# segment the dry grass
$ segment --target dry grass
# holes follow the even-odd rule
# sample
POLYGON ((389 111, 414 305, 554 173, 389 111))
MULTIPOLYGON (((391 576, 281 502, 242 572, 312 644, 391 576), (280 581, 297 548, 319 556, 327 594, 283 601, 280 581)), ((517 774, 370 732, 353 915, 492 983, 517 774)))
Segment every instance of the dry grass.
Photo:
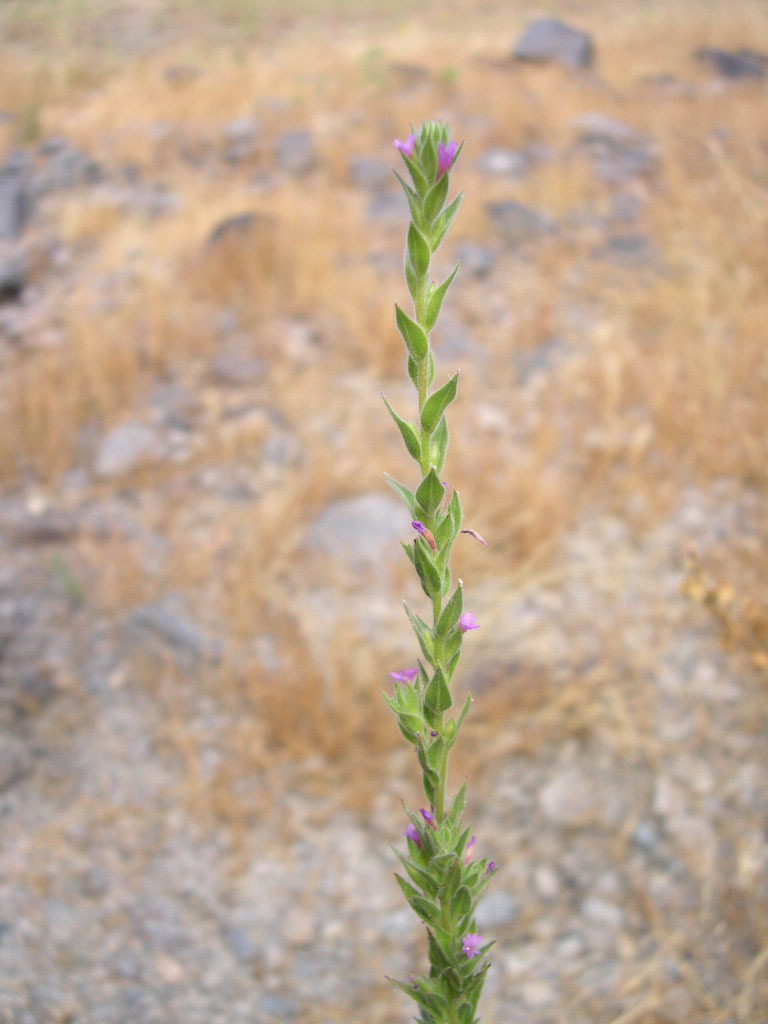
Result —
MULTIPOLYGON (((493 541, 494 559, 470 546, 460 550, 457 572, 478 584, 502 576, 510 590, 554 578, 558 547, 587 512, 625 516, 639 536, 667 517, 684 488, 730 479, 765 496, 767 459, 768 208, 764 86, 712 87, 690 54, 701 45, 733 46, 768 38, 768 9, 758 0, 703 4, 693 0, 619 5, 597 0, 579 6, 579 23, 600 35, 599 77, 579 79, 556 69, 510 68, 507 49, 530 11, 501 4, 432 5, 430 42, 424 16, 397 2, 348 5, 263 3, 254 22, 243 4, 147 3, 72 5, 52 18, 46 3, 5 4, 0 31, 11 58, 0 65, 0 96, 16 120, 0 123, 0 154, 52 134, 65 136, 119 178, 125 164, 178 197, 178 208, 157 219, 139 214, 104 192, 55 199, 44 208, 45 225, 72 250, 78 272, 65 282, 43 266, 38 277, 55 295, 49 320, 63 335, 59 347, 7 351, 0 383, 0 478, 9 489, 26 481, 53 495, 67 470, 88 458, 89 438, 127 417, 145 414, 158 381, 179 382, 200 398, 200 442, 185 465, 146 471, 128 483, 140 491, 143 523, 170 543, 163 565, 148 574, 132 544, 90 537, 79 547, 77 571, 93 581, 89 600, 108 617, 173 589, 189 593, 206 623, 224 629, 237 657, 201 684, 144 666, 144 675, 168 710, 167 745, 188 767, 185 800, 230 828, 237 847, 260 807, 249 779, 320 754, 324 784, 361 813, 378 796, 366 764, 389 755, 399 742, 370 680, 381 676, 382 653, 349 617, 330 638, 315 636, 296 611, 296 591, 332 572, 357 602, 361 592, 336 566, 306 563, 302 547, 307 522, 331 499, 380 487, 380 468, 403 469, 376 392, 401 393, 402 351, 391 317, 392 302, 405 294, 398 267, 403 225, 370 227, 365 196, 350 187, 348 161, 365 153, 389 159, 391 138, 422 117, 447 116, 468 142, 457 178, 467 195, 455 238, 482 243, 488 236, 487 202, 512 195, 573 226, 502 262, 498 290, 465 278, 447 305, 469 328, 486 361, 463 367, 462 401, 454 409, 452 464, 473 527, 493 541), (654 136, 661 172, 636 188, 662 270, 648 274, 615 270, 593 259, 599 236, 584 212, 606 213, 606 190, 573 148, 575 117, 598 109, 654 136), (250 397, 269 410, 238 428, 232 401, 207 376, 222 312, 229 314, 267 362, 266 380, 250 397), (240 505, 202 494, 192 478, 210 467, 259 467, 261 445, 277 422, 295 439, 301 458, 276 470, 265 488, 240 505), (221 740, 225 753, 213 780, 200 776, 201 738, 186 723, 177 701, 203 684, 238 727, 221 740), (543 143, 555 154, 514 187, 480 176, 473 161, 486 147, 543 143), (518 407, 515 358, 556 337, 572 340, 573 355, 518 407), (318 162, 307 176, 272 185, 274 136, 294 127, 313 130, 318 162), (234 167, 226 163, 223 125, 249 115, 259 122, 255 151, 234 167), (254 227, 211 247, 209 232, 223 217, 254 211, 254 227), (661 95, 650 79, 671 70, 701 90, 661 95), (251 644, 254 634, 271 635, 281 663, 268 672, 251 644)), ((654 757, 654 716, 633 665, 622 682, 600 665, 566 680, 533 669, 505 685, 505 666, 491 667, 456 770, 482 771, 483 758, 541 751, 558 737, 599 735, 631 755, 654 757)), ((710 557, 730 591, 696 575, 693 596, 714 610, 730 642, 764 667, 766 545, 731 536, 710 557)), ((682 971, 687 955, 672 936, 637 987, 652 993, 621 1024, 667 1021, 653 993, 671 958, 682 971)), ((752 1023, 750 1001, 766 964, 763 949, 742 980, 739 1020, 752 1023)), ((383 636, 383 655, 398 658, 402 636, 383 636)), ((606 638, 605 664, 623 663, 606 638)), ((721 1020, 702 996, 702 1013, 721 1020)), ((395 774, 412 770, 393 759, 395 774)))

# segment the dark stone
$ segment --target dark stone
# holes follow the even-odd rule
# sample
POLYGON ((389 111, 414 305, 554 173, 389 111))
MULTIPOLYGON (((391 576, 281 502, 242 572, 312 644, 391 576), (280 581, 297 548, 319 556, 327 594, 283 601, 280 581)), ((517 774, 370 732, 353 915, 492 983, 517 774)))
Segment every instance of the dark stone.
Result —
POLYGON ((589 35, 555 19, 549 18, 539 18, 529 23, 516 44, 512 56, 517 60, 533 62, 553 61, 569 68, 590 68, 593 61, 593 42, 589 35))
POLYGON ((478 279, 485 278, 493 269, 497 260, 497 254, 492 248, 478 243, 466 242, 456 246, 456 256, 461 262, 461 270, 478 279))
POLYGON ((274 158, 277 169, 295 175, 304 175, 313 169, 316 163, 313 138, 311 132, 307 130, 295 130, 282 134, 276 138, 274 146, 274 158))
POLYGON ((261 226, 272 227, 274 222, 269 216, 252 211, 248 211, 229 216, 216 224, 209 234, 206 245, 215 245, 230 239, 242 237, 256 230, 261 226))
POLYGON ((12 525, 12 536, 15 543, 32 545, 63 542, 73 539, 79 531, 79 525, 77 519, 71 514, 60 510, 50 509, 37 514, 25 515, 12 525))
POLYGON ((577 122, 578 135, 577 146, 587 153, 593 162, 594 171, 602 180, 614 183, 620 183, 632 178, 650 174, 657 168, 658 160, 653 140, 637 132, 630 126, 598 112, 584 114, 577 122))
POLYGON ((44 141, 38 149, 38 153, 44 158, 44 165, 34 173, 33 183, 35 194, 39 195, 76 188, 80 186, 95 184, 103 180, 104 174, 100 165, 87 154, 70 145, 65 139, 54 137, 44 141))
POLYGON ((365 156, 357 156, 350 160, 348 167, 348 174, 351 183, 355 186, 373 191, 379 191, 386 188, 395 180, 391 164, 375 157, 365 156))
POLYGON ((492 223, 507 241, 513 245, 518 245, 525 241, 540 237, 555 230, 556 225, 553 219, 544 213, 514 200, 506 200, 487 204, 486 211, 492 223))
POLYGON ((27 269, 26 262, 19 254, 12 254, 4 258, 0 248, 0 304, 19 301, 25 288, 27 269))
POLYGON ((141 605, 129 615, 126 625, 129 640, 148 640, 157 642, 173 651, 179 659, 190 666, 202 662, 219 662, 224 651, 221 641, 203 631, 200 626, 189 617, 180 601, 173 597, 169 597, 161 603, 141 605))
POLYGON ((23 233, 32 215, 32 203, 27 160, 21 153, 8 159, 0 169, 0 241, 18 239, 23 233))
POLYGON ((741 49, 737 51, 727 51, 711 47, 699 48, 695 53, 695 57, 723 77, 734 80, 749 78, 765 78, 768 70, 768 56, 749 49, 741 49))
POLYGON ((636 233, 625 233, 615 235, 607 239, 604 245, 597 249, 593 254, 596 259, 612 263, 617 266, 631 269, 658 266, 658 254, 650 239, 644 235, 636 233))

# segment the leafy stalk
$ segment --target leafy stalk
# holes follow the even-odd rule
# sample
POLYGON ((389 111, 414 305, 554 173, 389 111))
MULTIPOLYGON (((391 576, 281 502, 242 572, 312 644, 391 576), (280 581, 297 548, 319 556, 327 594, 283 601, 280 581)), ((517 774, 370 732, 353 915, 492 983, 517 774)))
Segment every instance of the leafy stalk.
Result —
POLYGON ((475 912, 479 898, 496 867, 493 861, 473 859, 475 838, 462 823, 466 786, 452 798, 448 794, 449 754, 457 739, 471 702, 468 697, 459 715, 454 718, 451 684, 461 653, 463 634, 478 627, 475 616, 464 610, 464 583, 451 584, 450 557, 454 542, 462 531, 463 514, 457 490, 450 494, 441 479, 449 442, 446 415, 458 392, 458 373, 432 389, 435 367, 431 339, 446 292, 454 280, 459 265, 439 284, 430 280, 430 260, 459 211, 461 194, 447 205, 449 174, 461 149, 441 122, 427 122, 404 142, 396 141, 412 184, 395 172, 408 200, 411 217, 406 239, 405 277, 413 303, 413 316, 396 306, 396 323, 408 353, 408 373, 416 392, 416 420, 405 420, 386 402, 408 452, 418 466, 419 480, 414 489, 386 478, 409 510, 415 535, 411 545, 403 545, 431 607, 431 625, 405 607, 426 663, 390 674, 395 684, 394 695, 385 697, 403 735, 416 752, 427 804, 418 815, 408 811, 407 854, 396 852, 407 877, 395 876, 407 901, 427 927, 430 972, 409 982, 392 982, 419 1004, 421 1024, 476 1024, 476 1009, 489 963, 486 955, 492 944, 476 933, 475 912))

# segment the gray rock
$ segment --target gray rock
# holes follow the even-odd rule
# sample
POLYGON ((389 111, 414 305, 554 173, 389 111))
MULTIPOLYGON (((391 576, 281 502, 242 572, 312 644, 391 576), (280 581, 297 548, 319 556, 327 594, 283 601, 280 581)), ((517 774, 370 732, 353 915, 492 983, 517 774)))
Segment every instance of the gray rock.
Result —
POLYGON ((222 349, 212 360, 210 364, 210 375, 213 382, 221 385, 235 387, 246 387, 254 385, 264 378, 265 368, 263 360, 251 352, 247 340, 241 339, 226 344, 222 349))
POLYGON ((184 663, 215 662, 222 660, 223 645, 219 639, 208 634, 190 617, 185 608, 183 599, 177 595, 171 595, 159 603, 149 603, 138 607, 130 613, 126 622, 126 636, 130 641, 141 640, 157 641, 171 649, 184 663))
POLYGON ((27 161, 20 154, 8 159, 0 169, 0 241, 16 239, 22 235, 32 215, 32 205, 30 183, 27 161))
POLYGON ((537 238, 554 231, 556 226, 555 221, 547 214, 514 200, 506 200, 487 204, 486 211, 493 225, 508 242, 515 246, 529 240, 537 238))
POLYGON ((79 531, 79 523, 75 516, 65 511, 53 509, 46 509, 38 513, 26 514, 16 517, 11 524, 11 534, 15 543, 35 545, 51 543, 60 543, 73 539, 79 531))
POLYGON ((357 156, 350 160, 348 166, 348 176, 352 185, 373 191, 385 190, 394 180, 391 163, 369 156, 357 156))
POLYGON ((476 917, 479 929, 488 929, 502 927, 516 920, 518 916, 518 906, 513 896, 501 888, 492 888, 484 896, 478 908, 476 917))
POLYGON ((655 267, 659 265, 658 253, 650 239, 644 235, 636 233, 628 233, 615 235, 607 239, 603 245, 593 251, 593 258, 610 263, 623 268, 634 269, 655 267))
POLYGON ((34 192, 37 196, 75 188, 81 186, 94 184, 103 180, 104 176, 102 168, 96 161, 61 138, 51 138, 44 141, 37 151, 44 160, 42 167, 36 170, 33 179, 34 192))
POLYGON ((578 149, 585 151, 593 162, 595 173, 602 179, 609 182, 620 183, 636 177, 649 174, 658 168, 658 157, 654 141, 626 124, 599 112, 590 112, 583 115, 575 122, 578 149))
POLYGON ((112 478, 129 472, 142 465, 162 458, 164 452, 158 436, 154 430, 138 422, 129 421, 112 429, 106 436, 99 447, 95 462, 95 473, 99 478, 112 478))
POLYGON ((11 787, 30 772, 32 765, 32 758, 25 744, 19 739, 13 736, 5 735, 0 735, 0 792, 11 787))
POLYGON ((574 828, 595 825, 613 826, 621 819, 624 809, 620 793, 610 788, 607 784, 575 765, 569 765, 558 770, 539 793, 539 805, 548 819, 555 824, 563 827, 574 828))
POLYGON ((398 540, 407 534, 406 528, 409 524, 407 509, 395 498, 380 494, 365 494, 353 497, 341 499, 330 504, 316 517, 307 530, 306 543, 309 550, 320 551, 353 566, 374 566, 380 561, 382 548, 395 547, 398 540))
POLYGON ((486 174, 517 178, 523 176, 530 168, 532 162, 530 154, 524 150, 514 150, 497 147, 492 147, 481 154, 477 161, 477 166, 480 171, 486 174))
POLYGON ((277 169, 286 173, 299 176, 308 173, 316 166, 316 157, 312 133, 307 130, 294 130, 283 134, 277 137, 274 144, 274 159, 277 169))
POLYGON ((466 242, 456 246, 456 256, 461 262, 461 271, 465 272, 478 279, 483 279, 492 271, 497 261, 497 254, 491 247, 473 242, 466 242))
POLYGON ((514 47, 513 56, 516 60, 535 62, 553 61, 570 68, 590 68, 593 60, 593 43, 589 35, 553 18, 539 18, 529 23, 514 47))
POLYGON ((402 223, 407 214, 408 209, 405 198, 400 194, 392 192, 379 192, 372 195, 367 211, 367 217, 371 222, 397 224, 402 223))
POLYGON ((753 78, 764 78, 768 72, 768 55, 756 52, 750 49, 742 49, 735 51, 727 51, 717 48, 705 47, 698 49, 695 53, 696 59, 707 65, 718 74, 723 77, 734 80, 753 78))
POLYGON ((211 247, 234 238, 241 238, 262 228, 270 231, 274 226, 274 220, 268 215, 251 211, 245 211, 241 213, 232 215, 218 222, 209 233, 206 244, 211 247))
MULTIPOLYGON (((21 254, 9 248, 0 241, 0 303, 16 302, 20 299, 26 285, 27 267, 26 261, 21 254)), ((0 195, 0 206, 3 200, 0 195)))

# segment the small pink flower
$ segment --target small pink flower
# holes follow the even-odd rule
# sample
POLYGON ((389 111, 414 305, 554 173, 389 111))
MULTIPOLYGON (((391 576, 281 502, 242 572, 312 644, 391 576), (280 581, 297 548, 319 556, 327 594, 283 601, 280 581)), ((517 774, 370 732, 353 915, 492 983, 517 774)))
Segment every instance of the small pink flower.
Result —
POLYGON ((461 614, 459 621, 460 629, 462 633, 469 631, 474 630, 479 628, 479 624, 475 616, 472 612, 465 612, 461 614))
POLYGON ((395 671, 389 673, 390 677, 395 683, 399 683, 405 685, 412 683, 418 674, 418 670, 414 668, 406 668, 406 669, 395 671))
POLYGON ((438 164, 436 180, 439 180, 443 174, 450 170, 453 164, 458 147, 458 145, 454 140, 447 143, 439 143, 437 152, 438 164))
POLYGON ((490 859, 487 864, 484 874, 485 876, 489 876, 495 872, 497 868, 496 862, 490 859))
POLYGON ((422 845, 422 840, 416 827, 411 823, 403 833, 405 837, 416 845, 420 849, 422 845))
POLYGON ((469 933, 463 937, 462 946, 462 950, 469 959, 480 955, 480 947, 483 942, 483 937, 475 933, 469 933))
POLYGON ((437 828, 434 814, 432 811, 421 808, 420 812, 426 823, 434 830, 437 828))
POLYGON ((413 154, 415 145, 415 136, 410 132, 405 142, 398 139, 395 139, 393 143, 394 147, 398 149, 403 155, 410 158, 413 154))
POLYGON ((432 534, 420 521, 412 521, 411 525, 428 543, 432 551, 436 551, 436 544, 432 534))
POLYGON ((487 543, 481 535, 474 530, 466 528, 459 531, 463 534, 468 534, 470 535, 484 546, 488 547, 487 543))
POLYGON ((476 837, 472 836, 467 844, 466 844, 464 852, 464 862, 467 866, 469 864, 472 857, 474 851, 473 849, 476 844, 476 837))

